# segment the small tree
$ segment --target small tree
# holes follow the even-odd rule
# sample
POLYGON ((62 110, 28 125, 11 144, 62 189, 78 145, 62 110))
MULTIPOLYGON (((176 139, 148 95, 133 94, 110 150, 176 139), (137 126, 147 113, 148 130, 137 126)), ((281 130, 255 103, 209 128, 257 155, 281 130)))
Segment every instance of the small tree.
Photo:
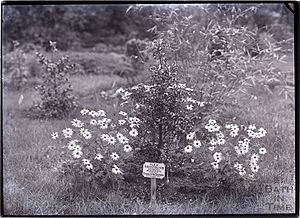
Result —
POLYGON ((43 55, 37 51, 37 56, 41 64, 43 64, 45 71, 42 75, 42 83, 37 88, 41 98, 41 102, 35 105, 33 108, 38 114, 40 116, 46 118, 61 118, 65 115, 74 110, 77 106, 76 99, 73 95, 71 85, 69 81, 70 72, 74 69, 75 65, 70 63, 67 57, 62 57, 56 62, 54 62, 54 56, 57 51, 56 43, 50 41, 50 45, 52 54, 52 58, 51 60, 47 58, 43 55))

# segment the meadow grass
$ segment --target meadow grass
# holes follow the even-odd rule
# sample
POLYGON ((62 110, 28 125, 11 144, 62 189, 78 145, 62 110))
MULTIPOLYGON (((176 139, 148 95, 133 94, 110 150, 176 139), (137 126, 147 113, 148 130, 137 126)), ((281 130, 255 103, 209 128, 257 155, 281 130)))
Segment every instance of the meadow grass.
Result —
MULTIPOLYGON (((51 132, 66 127, 70 119, 58 120, 34 120, 24 116, 23 111, 40 99, 32 89, 21 92, 4 90, 3 107, 3 155, 4 213, 8 215, 52 215, 56 214, 65 215, 94 215, 117 214, 225 214, 238 213, 242 214, 265 213, 264 202, 264 196, 258 194, 251 198, 239 198, 234 195, 226 196, 221 196, 216 199, 212 200, 208 196, 199 195, 196 200, 184 200, 176 203, 162 202, 158 201, 158 205, 150 207, 148 202, 138 199, 134 201, 122 197, 117 193, 110 193, 106 199, 91 197, 85 194, 75 195, 68 193, 68 180, 61 178, 57 167, 63 160, 63 150, 61 144, 52 142, 51 132), (24 97, 22 104, 18 103, 21 93, 24 97)), ((294 156, 295 152, 294 147, 295 136, 294 109, 289 106, 290 102, 275 94, 273 95, 254 89, 252 93, 258 96, 257 101, 241 95, 240 102, 247 110, 232 109, 230 113, 237 114, 245 120, 254 120, 258 126, 263 126, 269 131, 264 143, 273 159, 266 167, 262 183, 278 181, 287 184, 292 184, 295 164, 294 156)), ((76 95, 81 96, 79 100, 81 106, 88 105, 92 108, 102 106, 109 107, 99 95, 99 91, 126 84, 126 81, 116 77, 108 76, 82 76, 78 75, 70 78, 76 95)))

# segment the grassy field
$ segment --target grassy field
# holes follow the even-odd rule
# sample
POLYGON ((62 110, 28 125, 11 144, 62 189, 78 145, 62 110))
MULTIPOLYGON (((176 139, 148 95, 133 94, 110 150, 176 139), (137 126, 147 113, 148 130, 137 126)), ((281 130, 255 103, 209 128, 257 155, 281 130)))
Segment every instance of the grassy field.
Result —
MULTIPOLYGON (((217 200, 212 200, 207 196, 200 196, 195 200, 187 200, 177 203, 160 202, 155 206, 149 207, 149 203, 138 199, 133 202, 122 197, 117 193, 111 193, 106 199, 90 197, 84 193, 75 195, 68 194, 68 181, 60 178, 60 173, 57 166, 63 161, 62 157, 64 150, 61 144, 55 144, 51 138, 51 133, 66 126, 70 119, 58 120, 36 120, 26 117, 22 112, 39 99, 32 87, 20 92, 3 89, 3 148, 4 213, 14 215, 49 215, 53 214, 70 215, 131 214, 199 214, 262 213, 266 212, 264 205, 264 196, 258 195, 254 198, 241 201, 234 196, 220 196, 217 200), (18 103, 21 94, 25 97, 21 104, 18 103)), ((263 184, 276 181, 286 184, 293 184, 294 166, 294 147, 295 135, 294 110, 290 105, 290 101, 281 97, 276 94, 272 95, 262 91, 252 90, 259 97, 255 100, 251 100, 246 96, 241 95, 240 102, 249 110, 240 115, 247 119, 256 121, 257 125, 263 125, 268 131, 267 146, 273 159, 266 168, 263 184)), ((110 88, 126 85, 126 80, 112 75, 75 75, 70 79, 81 106, 98 107, 105 106, 106 102, 101 95, 102 90, 109 92, 110 88)), ((284 70, 292 70, 293 60, 281 68, 284 70)))

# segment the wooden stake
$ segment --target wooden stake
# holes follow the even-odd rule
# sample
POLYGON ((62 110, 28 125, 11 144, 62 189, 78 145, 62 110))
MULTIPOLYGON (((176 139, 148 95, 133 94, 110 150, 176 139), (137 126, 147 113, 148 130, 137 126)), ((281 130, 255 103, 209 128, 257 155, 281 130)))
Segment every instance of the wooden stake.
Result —
POLYGON ((156 206, 156 191, 157 187, 156 178, 151 178, 151 199, 150 204, 153 205, 155 204, 156 206))

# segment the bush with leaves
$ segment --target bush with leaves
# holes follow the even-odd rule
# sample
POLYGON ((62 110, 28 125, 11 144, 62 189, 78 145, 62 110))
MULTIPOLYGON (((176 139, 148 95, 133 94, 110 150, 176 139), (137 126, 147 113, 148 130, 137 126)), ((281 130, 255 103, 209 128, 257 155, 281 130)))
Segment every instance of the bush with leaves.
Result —
POLYGON ((37 54, 39 61, 43 66, 45 71, 42 75, 42 84, 36 87, 38 91, 42 101, 35 105, 31 109, 36 114, 34 115, 43 118, 61 118, 76 109, 77 105, 75 96, 73 95, 71 85, 69 81, 70 72, 74 69, 75 65, 70 63, 67 57, 61 57, 58 61, 54 62, 54 56, 57 51, 56 43, 50 41, 52 56, 51 60, 47 58, 41 53, 37 52, 37 54))
POLYGON ((19 90, 26 84, 28 75, 29 74, 27 68, 26 70, 25 61, 25 54, 18 41, 13 41, 13 48, 12 55, 9 60, 5 59, 4 62, 4 67, 5 71, 11 76, 7 82, 9 86, 15 89, 19 90))

